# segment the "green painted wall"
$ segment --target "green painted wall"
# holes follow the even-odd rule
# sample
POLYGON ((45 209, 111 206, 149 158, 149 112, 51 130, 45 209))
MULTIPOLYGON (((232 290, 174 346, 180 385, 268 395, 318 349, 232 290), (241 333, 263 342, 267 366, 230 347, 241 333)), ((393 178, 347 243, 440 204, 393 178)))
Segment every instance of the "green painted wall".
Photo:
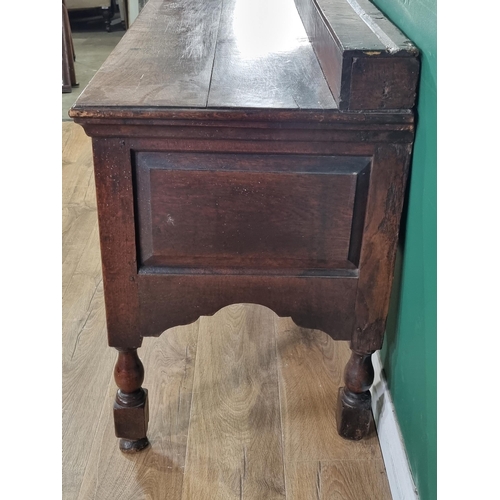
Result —
POLYGON ((394 288, 382 357, 414 478, 421 500, 432 500, 437 498, 436 451, 436 354, 437 348, 436 337, 437 325, 436 245, 437 149, 437 91, 436 87, 437 73, 436 35, 437 27, 436 0, 372 0, 420 49, 422 56, 421 78, 419 92, 417 129, 408 197, 402 231, 394 288))

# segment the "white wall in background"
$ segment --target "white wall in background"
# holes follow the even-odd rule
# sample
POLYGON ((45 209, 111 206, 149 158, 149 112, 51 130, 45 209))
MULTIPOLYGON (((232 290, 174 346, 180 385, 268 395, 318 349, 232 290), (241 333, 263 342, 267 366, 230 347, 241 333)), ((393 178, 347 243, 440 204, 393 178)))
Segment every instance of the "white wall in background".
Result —
POLYGON ((139 13, 147 2, 149 0, 128 0, 128 22, 130 27, 137 17, 139 13))

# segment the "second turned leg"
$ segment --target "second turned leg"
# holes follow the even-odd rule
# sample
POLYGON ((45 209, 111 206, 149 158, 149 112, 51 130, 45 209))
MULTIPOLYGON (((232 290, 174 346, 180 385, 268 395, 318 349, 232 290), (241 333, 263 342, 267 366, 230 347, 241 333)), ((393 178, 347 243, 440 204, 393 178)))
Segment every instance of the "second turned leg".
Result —
POLYGON ((373 366, 371 360, 371 353, 364 353, 352 351, 351 356, 345 368, 344 376, 345 386, 339 390, 337 412, 337 429, 339 434, 346 439, 354 440, 358 440, 367 436, 369 432, 372 419, 371 404, 371 396, 369 389, 373 382, 374 376, 373 366))
POLYGON ((119 349, 117 362, 115 366, 114 375, 115 381, 119 389, 117 393, 113 409, 114 413, 115 431, 116 436, 120 438, 120 449, 124 452, 136 452, 146 448, 149 444, 146 434, 148 425, 148 407, 147 390, 141 387, 144 377, 144 370, 143 365, 137 354, 137 349, 119 349))

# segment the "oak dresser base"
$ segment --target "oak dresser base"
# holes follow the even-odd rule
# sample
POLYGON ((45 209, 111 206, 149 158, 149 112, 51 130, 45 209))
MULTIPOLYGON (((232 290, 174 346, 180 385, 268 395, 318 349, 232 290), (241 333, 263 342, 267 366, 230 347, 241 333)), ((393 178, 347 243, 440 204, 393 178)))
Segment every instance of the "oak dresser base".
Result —
POLYGON ((306 328, 321 330, 335 340, 349 340, 352 353, 344 372, 345 386, 338 391, 337 430, 344 439, 364 439, 372 428, 369 390, 373 380, 372 353, 381 348, 389 305, 399 227, 414 136, 414 108, 419 69, 418 50, 367 0, 357 0, 356 12, 349 0, 291 0, 266 13, 267 27, 257 26, 254 42, 238 20, 241 6, 258 9, 250 0, 151 0, 70 111, 70 115, 92 138, 108 338, 108 344, 119 351, 114 374, 118 390, 114 406, 115 428, 122 452, 136 452, 148 447, 148 392, 143 388, 144 368, 137 352, 144 337, 158 336, 170 328, 191 323, 234 303, 258 303, 306 328), (289 43, 286 47, 257 43, 264 36, 289 43))

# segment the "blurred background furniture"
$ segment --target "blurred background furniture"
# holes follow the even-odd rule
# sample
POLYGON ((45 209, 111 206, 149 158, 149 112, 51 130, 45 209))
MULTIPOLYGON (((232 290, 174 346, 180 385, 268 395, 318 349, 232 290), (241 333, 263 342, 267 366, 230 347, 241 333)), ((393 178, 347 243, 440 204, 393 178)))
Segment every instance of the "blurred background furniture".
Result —
POLYGON ((75 53, 72 39, 68 13, 66 5, 66 0, 62 0, 62 93, 68 93, 72 91, 72 87, 77 87, 79 83, 77 83, 74 63, 75 59, 75 53))
POLYGON ((116 9, 116 0, 66 0, 66 4, 68 11, 81 10, 88 10, 95 9, 100 10, 104 19, 107 32, 111 31, 111 21, 115 13, 116 9))

